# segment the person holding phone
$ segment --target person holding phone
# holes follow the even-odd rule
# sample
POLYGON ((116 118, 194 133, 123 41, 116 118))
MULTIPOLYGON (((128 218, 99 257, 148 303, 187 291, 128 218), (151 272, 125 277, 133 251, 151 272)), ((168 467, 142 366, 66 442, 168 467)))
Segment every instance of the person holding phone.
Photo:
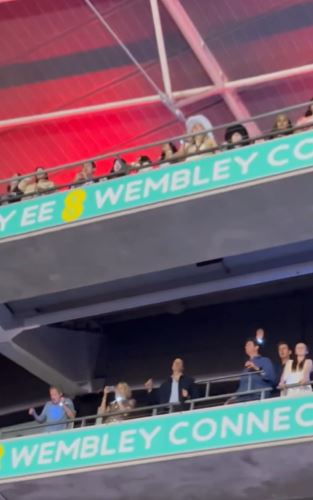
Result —
POLYGON ((103 392, 103 396, 101 404, 98 409, 98 415, 102 417, 107 417, 100 423, 110 423, 123 420, 128 417, 128 411, 133 409, 136 405, 136 401, 132 398, 132 394, 129 385, 125 382, 119 382, 115 387, 111 387, 105 386, 103 392), (109 403, 110 393, 114 394, 113 398, 109 403), (123 411, 123 413, 119 413, 117 412, 123 411), (115 416, 114 413, 117 413, 115 416))
POLYGON ((65 397, 60 389, 52 385, 49 390, 50 396, 50 400, 45 405, 41 413, 38 415, 35 409, 31 408, 29 411, 29 415, 33 417, 39 424, 48 424, 43 427, 43 432, 53 432, 63 430, 67 428, 68 419, 69 420, 75 419, 76 412, 72 400, 65 397))

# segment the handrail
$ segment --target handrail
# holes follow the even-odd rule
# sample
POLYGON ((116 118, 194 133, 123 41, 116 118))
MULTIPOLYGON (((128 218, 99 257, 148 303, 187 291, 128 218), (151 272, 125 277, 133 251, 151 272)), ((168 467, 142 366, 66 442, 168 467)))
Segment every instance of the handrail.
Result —
MULTIPOLYGON (((198 398, 188 399, 183 403, 166 403, 113 411, 108 412, 69 419, 65 422, 45 423, 41 424, 35 423, 26 427, 21 425, 7 427, 0 429, 0 436, 2 437, 9 434, 34 430, 38 430, 41 426, 58 427, 62 425, 70 426, 81 423, 81 427, 85 427, 88 421, 95 421, 98 419, 104 419, 122 415, 123 416, 127 415, 126 419, 129 419, 129 415, 134 415, 146 412, 151 412, 152 416, 156 416, 159 410, 169 410, 169 414, 179 407, 179 411, 186 411, 193 410, 196 404, 201 403, 208 403, 224 399, 229 399, 235 402, 235 399, 246 396, 260 394, 261 401, 266 395, 271 393, 275 389, 271 387, 262 387, 264 388, 252 389, 244 391, 207 396, 198 398), (185 406, 189 406, 188 410, 185 406)), ((287 384, 282 386, 278 386, 277 389, 284 390, 295 388, 304 387, 309 385, 313 386, 313 381, 309 381, 304 383, 299 383, 287 384)), ((217 381, 234 380, 235 374, 230 376, 210 378, 206 380, 197 380, 197 383, 212 382, 217 381)), ((261 374, 265 372, 261 371, 237 374, 237 378, 254 374, 261 374)))
POLYGON ((193 410, 196 403, 201 403, 223 399, 235 399, 239 397, 250 395, 255 395, 260 394, 260 399, 264 399, 265 395, 273 391, 273 388, 269 387, 263 387, 265 388, 254 389, 250 389, 246 391, 237 392, 233 393, 220 394, 212 396, 201 398, 197 398, 189 400, 186 400, 186 404, 190 404, 190 410, 193 410))
MULTIPOLYGON (((152 405, 115 411, 106 412, 102 414, 97 414, 69 419, 65 422, 45 423, 41 424, 35 423, 26 427, 24 426, 13 426, 0 429, 0 436, 26 431, 37 430, 42 426, 56 427, 64 425, 68 426, 80 423, 83 428, 88 421, 92 420, 96 421, 98 418, 103 419, 120 415, 129 417, 129 415, 134 415, 146 412, 151 412, 152 416, 157 415, 159 409, 169 410, 169 413, 182 404, 170 403, 164 403, 162 404, 152 405)), ((199 402, 208 402, 220 399, 259 393, 261 394, 261 399, 263 399, 265 393, 274 390, 270 388, 252 389, 248 387, 248 390, 241 393, 236 392, 228 394, 223 394, 216 396, 206 396, 203 398, 198 398, 187 400, 183 404, 190 405, 189 409, 193 409, 195 404, 199 402)), ((260 370, 253 372, 242 372, 224 377, 224 380, 237 380, 243 377, 255 374, 260 374, 264 373, 260 370)), ((197 384, 202 383, 209 383, 216 381, 220 381, 222 377, 212 377, 205 380, 197 380, 197 384)))
MULTIPOLYGON (((78 188, 85 185, 98 183, 104 180, 108 181, 112 179, 127 176, 128 174, 117 172, 111 172, 93 177, 93 178, 87 181, 73 181, 69 183, 59 184, 51 188, 46 189, 41 192, 28 193, 16 195, 13 201, 18 202, 24 199, 37 198, 41 196, 45 196, 55 192, 64 190, 68 188, 78 188)), ((227 144, 223 143, 214 147, 182 155, 170 160, 168 159, 152 161, 147 165, 139 166, 130 166, 129 170, 139 172, 146 169, 165 165, 167 166, 182 163, 188 159, 218 152, 222 152, 231 149, 227 144)), ((281 135, 281 131, 277 130, 248 138, 251 143, 265 139, 274 138, 281 135)), ((285 132, 289 130, 293 132, 298 131, 300 132, 308 128, 307 124, 294 126, 289 129, 286 129, 285 132)), ((0 205, 12 201, 12 196, 8 194, 0 196, 0 205)), ((32 172, 18 177, 19 181, 23 179, 36 176, 36 172, 32 172)), ((238 141, 237 146, 247 147, 253 144, 247 144, 247 140, 243 139, 242 141, 238 141)), ((9 179, 0 180, 0 185, 16 179, 16 176, 9 179)), ((185 137, 192 137, 198 134, 190 134, 185 137)), ((44 169, 47 174, 49 169, 44 169)), ((84 161, 77 164, 81 165, 84 161)), ((94 161, 92 160, 84 160, 87 161, 94 161)), ((161 144, 165 143, 163 140, 161 144)))
POLYGON ((109 412, 106 412, 102 414, 94 414, 82 417, 77 417, 73 419, 68 419, 64 422, 34 423, 33 425, 27 426, 27 428, 19 426, 7 427, 0 429, 0 433, 1 437, 4 433, 8 433, 17 432, 20 428, 21 431, 26 430, 30 430, 34 429, 38 430, 38 428, 47 426, 52 427, 59 427, 63 425, 68 426, 72 424, 82 423, 84 427, 85 422, 89 420, 103 419, 116 416, 133 414, 150 411, 155 412, 160 409, 169 409, 170 413, 175 405, 174 403, 165 403, 163 404, 152 405, 141 407, 136 407, 131 409, 127 409, 109 412))
POLYGON ((245 377, 250 376, 256 374, 264 374, 264 370, 255 370, 252 372, 238 372, 233 374, 221 376, 213 377, 211 377, 207 379, 197 379, 196 382, 198 384, 203 384, 209 382, 214 382, 231 381, 235 381, 241 378, 241 377, 245 377))
MULTIPOLYGON (((49 167, 44 170, 47 174, 61 171, 80 166, 84 163, 93 161, 94 162, 111 158, 117 158, 126 154, 153 148, 153 147, 160 146, 166 142, 175 142, 199 135, 199 133, 195 133, 191 134, 184 134, 173 137, 166 140, 164 139, 139 146, 135 146, 119 151, 115 151, 98 155, 77 161, 53 167, 49 167)), ((234 121, 224 124, 212 127, 211 129, 203 132, 204 133, 213 133, 218 130, 227 128, 234 125, 243 124, 285 112, 301 108, 312 104, 311 100, 298 104, 281 108, 268 112, 259 114, 240 121, 234 121)), ((14 177, 4 179, 0 179, 0 185, 9 183, 14 177)), ((36 172, 32 172, 21 176, 18 178, 22 179, 34 176, 36 172)), ((265 136, 274 135, 274 132, 268 132, 265 136)), ((293 129, 297 129, 296 125, 293 129)), ((307 124, 306 126, 303 128, 307 128, 307 124)))
POLYGON ((81 427, 85 427, 87 421, 95 421, 98 419, 103 419, 127 415, 127 420, 129 419, 129 415, 132 415, 144 412, 152 412, 152 416, 156 416, 158 411, 162 409, 167 410, 168 408, 170 414, 175 408, 179 408, 182 411, 189 411, 194 403, 201 402, 209 402, 213 400, 245 395, 261 393, 262 394, 273 390, 270 388, 262 388, 260 389, 255 389, 238 393, 238 392, 227 394, 223 394, 216 396, 210 396, 206 398, 198 398, 187 400, 183 403, 167 403, 114 411, 106 412, 102 414, 96 414, 67 420, 64 422, 38 423, 27 427, 27 428, 18 426, 14 427, 9 427, 0 429, 0 436, 3 437, 3 435, 18 432, 28 431, 33 429, 37 431, 41 427, 52 427, 69 426, 81 423, 81 427), (190 405, 190 408, 183 409, 185 405, 190 405))

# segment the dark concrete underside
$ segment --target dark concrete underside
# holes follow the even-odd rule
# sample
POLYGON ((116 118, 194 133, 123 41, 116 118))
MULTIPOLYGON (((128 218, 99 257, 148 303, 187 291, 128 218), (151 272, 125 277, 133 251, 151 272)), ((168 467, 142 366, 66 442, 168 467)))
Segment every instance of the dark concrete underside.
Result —
POLYGON ((309 172, 304 174, 224 192, 188 200, 182 200, 168 206, 161 206, 73 227, 0 243, 0 303, 32 297, 77 288, 103 283, 192 264, 202 261, 235 255, 313 239, 313 199, 312 195, 313 173, 309 172))

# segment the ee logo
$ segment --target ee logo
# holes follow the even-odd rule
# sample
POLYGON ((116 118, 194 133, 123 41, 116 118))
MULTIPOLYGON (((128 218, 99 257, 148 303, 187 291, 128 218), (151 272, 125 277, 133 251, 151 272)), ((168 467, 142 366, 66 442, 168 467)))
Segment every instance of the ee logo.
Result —
POLYGON ((79 190, 72 191, 65 197, 64 202, 64 208, 62 212, 62 220, 69 222, 73 221, 79 218, 83 214, 84 208, 84 202, 86 198, 86 192, 81 189, 77 189, 79 190))
POLYGON ((1 443, 0 448, 0 469, 1 467, 1 462, 4 456, 4 447, 1 443))

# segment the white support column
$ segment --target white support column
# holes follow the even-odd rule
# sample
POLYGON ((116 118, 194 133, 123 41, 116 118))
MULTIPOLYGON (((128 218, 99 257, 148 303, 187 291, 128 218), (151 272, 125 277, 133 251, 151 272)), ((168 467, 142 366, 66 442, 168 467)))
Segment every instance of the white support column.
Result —
MULTIPOLYGON (((204 69, 216 87, 223 87, 228 81, 227 77, 214 55, 208 47, 186 11, 179 0, 162 0, 169 13, 204 69)), ((249 119, 251 116, 247 108, 236 91, 232 89, 228 89, 223 95, 226 103, 236 119, 239 121, 249 119)), ((260 128, 252 121, 248 127, 252 135, 260 135, 260 128)))
POLYGON ((158 0, 150 0, 150 3, 155 32, 158 49, 159 58, 161 69, 164 88, 165 92, 170 99, 172 96, 172 90, 170 76, 168 61, 164 39, 161 21, 158 0))

